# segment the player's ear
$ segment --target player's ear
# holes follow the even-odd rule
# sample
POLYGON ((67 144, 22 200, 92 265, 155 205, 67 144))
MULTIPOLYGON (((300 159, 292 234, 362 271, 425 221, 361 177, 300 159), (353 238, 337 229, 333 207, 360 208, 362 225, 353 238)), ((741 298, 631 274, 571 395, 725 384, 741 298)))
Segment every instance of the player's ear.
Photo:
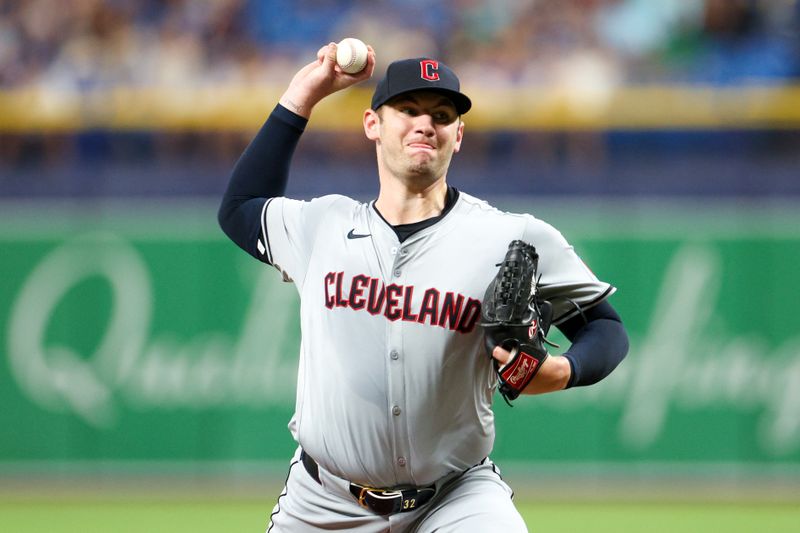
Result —
POLYGON ((463 121, 459 116, 458 121, 458 127, 456 135, 456 139, 454 147, 454 153, 459 152, 461 144, 463 139, 464 129, 464 123, 463 121))
POLYGON ((379 139, 379 135, 380 117, 377 111, 368 108, 364 113, 363 120, 363 125, 366 137, 369 139, 374 141, 379 139))

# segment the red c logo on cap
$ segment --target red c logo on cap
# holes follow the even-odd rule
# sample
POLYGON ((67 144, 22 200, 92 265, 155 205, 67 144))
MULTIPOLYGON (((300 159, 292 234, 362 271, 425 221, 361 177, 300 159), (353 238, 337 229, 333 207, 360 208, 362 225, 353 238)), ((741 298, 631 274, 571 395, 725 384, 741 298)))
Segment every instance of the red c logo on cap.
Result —
POLYGON ((421 71, 421 78, 430 81, 439 81, 438 66, 438 61, 427 59, 420 61, 421 71))

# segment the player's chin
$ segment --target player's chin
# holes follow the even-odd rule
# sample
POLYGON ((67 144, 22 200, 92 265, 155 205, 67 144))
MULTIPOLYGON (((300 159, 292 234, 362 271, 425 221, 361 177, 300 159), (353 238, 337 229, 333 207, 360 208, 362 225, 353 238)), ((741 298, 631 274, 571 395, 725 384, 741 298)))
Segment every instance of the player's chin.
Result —
POLYGON ((415 169, 419 172, 431 171, 440 166, 436 154, 429 151, 420 151, 411 154, 409 158, 409 166, 411 169, 415 169))
POLYGON ((411 161, 415 163, 430 162, 436 160, 436 151, 429 149, 417 149, 415 150, 411 150, 408 156, 411 161))
POLYGON ((437 174, 438 165, 431 164, 431 162, 416 162, 418 163, 413 163, 408 166, 407 172, 410 176, 414 176, 418 178, 426 178, 438 175, 437 174))

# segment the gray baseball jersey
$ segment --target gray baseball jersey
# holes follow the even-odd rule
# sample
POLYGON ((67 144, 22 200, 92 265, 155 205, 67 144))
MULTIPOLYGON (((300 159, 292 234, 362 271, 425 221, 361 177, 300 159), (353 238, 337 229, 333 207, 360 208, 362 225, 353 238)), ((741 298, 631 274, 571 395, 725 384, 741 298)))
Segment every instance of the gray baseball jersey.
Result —
POLYGON ((512 239, 522 239, 534 245, 538 253, 542 297, 553 301, 555 324, 578 312, 569 299, 586 308, 600 302, 616 289, 596 278, 557 230, 533 216, 506 213, 462 192, 451 210, 437 222, 402 241, 372 205, 334 194, 306 202, 279 197, 267 201, 262 212, 261 254, 296 285, 301 299, 301 336, 296 409, 288 428, 296 440, 326 471, 353 482, 374 487, 425 486, 453 471, 462 471, 481 461, 492 449, 495 433, 492 403, 497 378, 483 345, 480 318, 481 299, 512 239))

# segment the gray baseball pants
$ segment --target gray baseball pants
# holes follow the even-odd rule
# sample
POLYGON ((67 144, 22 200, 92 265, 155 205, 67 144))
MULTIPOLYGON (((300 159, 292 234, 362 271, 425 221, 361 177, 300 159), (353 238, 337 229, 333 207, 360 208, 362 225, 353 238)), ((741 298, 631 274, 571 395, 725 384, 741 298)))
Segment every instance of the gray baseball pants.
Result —
POLYGON ((529 531, 512 501, 512 490, 500 477, 498 469, 488 458, 463 474, 446 477, 436 483, 437 490, 433 500, 413 511, 381 516, 360 506, 349 490, 349 482, 319 468, 319 483, 307 472, 300 460, 300 448, 292 460, 286 484, 270 517, 267 533, 303 533, 337 531, 360 533, 455 533, 476 532, 521 533, 529 531))

